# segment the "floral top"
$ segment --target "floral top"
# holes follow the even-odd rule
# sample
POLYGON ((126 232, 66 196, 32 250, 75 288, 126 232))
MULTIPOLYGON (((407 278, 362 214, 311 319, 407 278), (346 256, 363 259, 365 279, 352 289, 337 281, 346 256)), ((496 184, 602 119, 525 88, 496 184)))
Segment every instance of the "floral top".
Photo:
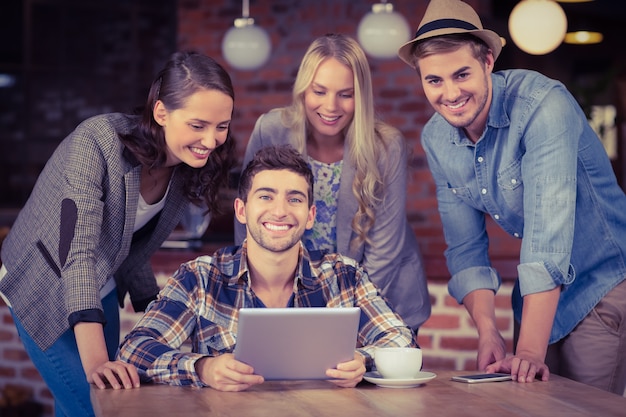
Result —
POLYGON ((314 201, 317 208, 315 222, 313 228, 306 231, 303 238, 305 246, 309 251, 316 250, 327 251, 332 253, 337 252, 337 220, 338 198, 343 160, 334 163, 328 164, 317 161, 309 157, 309 163, 313 172, 315 181, 314 186, 314 201))

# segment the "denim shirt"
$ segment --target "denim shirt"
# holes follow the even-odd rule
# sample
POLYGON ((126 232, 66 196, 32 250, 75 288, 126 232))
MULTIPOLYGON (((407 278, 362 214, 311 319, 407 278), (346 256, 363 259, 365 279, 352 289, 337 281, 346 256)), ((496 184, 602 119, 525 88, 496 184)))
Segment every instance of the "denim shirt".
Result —
POLYGON ((436 113, 423 128, 422 141, 436 185, 438 204, 447 245, 445 253, 451 278, 448 287, 450 293, 460 303, 469 292, 478 289, 498 289, 501 282, 498 273, 491 266, 488 254, 488 238, 485 225, 485 212, 509 234, 522 240, 518 275, 513 294, 513 308, 516 321, 521 321, 522 296, 552 289, 558 286, 562 289, 550 339, 551 344, 567 335, 609 291, 626 278, 626 196, 618 185, 607 154, 575 99, 560 82, 529 70, 507 70, 492 74, 493 94, 486 130, 474 145, 461 130, 452 126, 436 113))

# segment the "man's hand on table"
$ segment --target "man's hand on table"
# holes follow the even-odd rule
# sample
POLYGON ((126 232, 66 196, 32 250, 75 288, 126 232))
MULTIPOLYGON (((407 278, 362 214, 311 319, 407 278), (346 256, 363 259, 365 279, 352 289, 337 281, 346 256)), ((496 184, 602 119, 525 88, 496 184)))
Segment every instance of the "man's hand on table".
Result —
POLYGON ((260 384, 264 382, 264 378, 259 375, 255 375, 252 367, 235 359, 233 353, 229 353, 214 357, 205 357, 198 360, 195 365, 196 371, 204 383, 215 389, 222 391, 242 391, 254 385, 260 384))
POLYGON ((337 378, 330 380, 330 382, 340 387, 349 388, 355 387, 363 378, 366 371, 365 364, 365 358, 360 353, 356 352, 352 361, 345 362, 338 364, 336 369, 330 369, 326 371, 326 375, 331 378, 337 378))

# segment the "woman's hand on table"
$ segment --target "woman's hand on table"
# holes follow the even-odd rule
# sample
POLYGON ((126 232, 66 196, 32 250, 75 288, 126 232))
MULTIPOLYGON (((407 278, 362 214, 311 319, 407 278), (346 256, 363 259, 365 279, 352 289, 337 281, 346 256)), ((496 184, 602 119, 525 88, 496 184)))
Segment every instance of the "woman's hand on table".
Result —
POLYGON ((355 387, 363 378, 366 371, 365 363, 365 359, 359 352, 355 352, 354 359, 350 361, 338 364, 336 369, 330 369, 326 371, 326 375, 331 378, 336 378, 329 381, 339 387, 348 388, 355 387))
POLYGON ((93 383, 100 389, 105 389, 109 385, 114 389, 127 389, 138 388, 140 385, 140 380, 136 367, 123 361, 108 361, 101 364, 92 370, 87 372, 88 377, 87 379, 89 383, 93 383))

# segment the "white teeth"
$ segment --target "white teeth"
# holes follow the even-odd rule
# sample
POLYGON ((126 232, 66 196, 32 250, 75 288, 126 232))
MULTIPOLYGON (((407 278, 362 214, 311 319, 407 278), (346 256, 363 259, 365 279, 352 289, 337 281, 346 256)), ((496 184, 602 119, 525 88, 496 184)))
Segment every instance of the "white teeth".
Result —
POLYGON ((205 155, 209 153, 209 150, 207 149, 203 149, 199 148, 191 147, 192 152, 202 155, 205 155))
POLYGON ((269 223, 265 223, 265 227, 271 230, 276 231, 283 231, 288 230, 289 226, 285 225, 281 226, 269 223))
POLYGON ((458 104, 452 105, 448 105, 449 108, 453 109, 457 109, 463 106, 466 102, 467 101, 462 101, 464 102, 459 102, 458 104))
POLYGON ((321 114, 319 116, 324 120, 330 122, 331 122, 335 121, 339 119, 339 116, 332 117, 328 117, 321 114))

